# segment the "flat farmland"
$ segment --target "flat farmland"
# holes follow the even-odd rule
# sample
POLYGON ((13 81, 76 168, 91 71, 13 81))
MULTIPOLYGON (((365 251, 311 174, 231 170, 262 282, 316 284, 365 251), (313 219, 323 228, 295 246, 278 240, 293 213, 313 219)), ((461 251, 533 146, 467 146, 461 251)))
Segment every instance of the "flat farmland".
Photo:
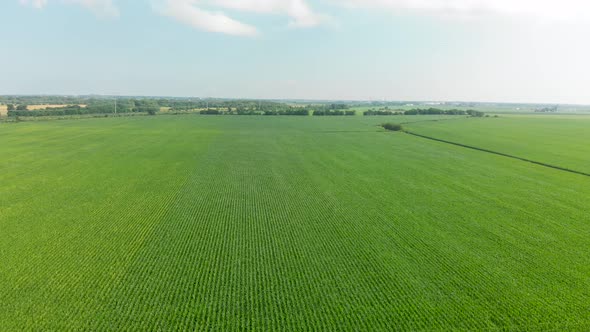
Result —
POLYGON ((453 121, 418 122, 406 125, 407 129, 413 132, 437 138, 513 155, 578 171, 590 173, 590 120, 590 116, 580 115, 563 116, 545 115, 541 116, 529 115, 523 116, 503 116, 499 118, 465 118, 453 121))
MULTIPOLYGON (((385 118, 349 117, 308 117, 206 116, 187 115, 0 124, 0 325, 6 330, 397 330, 579 330, 590 330, 590 178, 520 161, 400 133, 385 132, 376 126, 385 118)), ((496 121, 510 127, 510 120, 489 118, 407 124, 409 128, 431 133, 440 126, 457 126, 456 131, 496 121)), ((576 168, 584 161, 576 156, 584 145, 561 135, 561 151, 576 168)), ((418 117, 395 118, 408 123, 436 118, 418 117)), ((545 135, 538 135, 538 144, 552 144, 545 135)), ((562 132, 564 125, 557 122, 553 132, 562 132)), ((538 124, 550 132, 551 123, 538 124)), ((572 124, 568 130, 583 130, 572 124)))

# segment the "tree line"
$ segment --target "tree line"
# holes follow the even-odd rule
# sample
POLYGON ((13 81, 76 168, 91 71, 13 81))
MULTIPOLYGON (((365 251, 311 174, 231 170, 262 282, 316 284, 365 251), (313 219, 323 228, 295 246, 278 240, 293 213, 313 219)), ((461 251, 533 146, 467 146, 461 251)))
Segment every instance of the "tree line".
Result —
POLYGON ((138 102, 128 102, 115 105, 111 103, 103 103, 90 104, 85 107, 78 105, 70 105, 62 107, 41 109, 37 110, 28 110, 27 105, 19 105, 16 107, 8 107, 8 116, 29 117, 52 116, 78 115, 101 114, 126 113, 141 113, 156 114, 161 108, 153 104, 138 102))
MULTIPOLYGON (((0 96, 0 102, 7 105, 8 115, 25 117, 34 116, 52 116, 125 113, 142 113, 155 114, 164 108, 171 114, 192 113, 207 115, 256 115, 279 116, 284 115, 305 116, 309 115, 318 116, 352 116, 357 113, 351 108, 357 104, 349 102, 315 102, 311 103, 299 102, 283 102, 268 100, 250 100, 183 98, 143 97, 116 97, 87 96, 77 97, 49 96, 0 96), (28 110, 27 105, 43 105, 64 105, 63 107, 34 110, 28 110)), ((397 104, 386 104, 381 108, 369 109, 362 114, 366 116, 426 115, 465 115, 477 117, 486 116, 483 112, 471 110, 428 108, 417 108, 406 110, 389 108, 397 104)), ((372 103, 376 106, 381 104, 372 103)))
POLYGON ((297 116, 309 116, 310 111, 306 109, 300 109, 278 110, 267 110, 263 111, 251 110, 245 110, 241 109, 237 110, 225 110, 210 109, 206 110, 202 110, 198 113, 202 115, 253 115, 276 116, 280 115, 297 116))
POLYGON ((314 116, 353 116, 357 113, 353 110, 334 110, 328 109, 320 110, 322 109, 318 110, 315 110, 313 113, 314 116))
POLYGON ((473 110, 466 110, 452 109, 446 110, 434 108, 430 108, 426 109, 422 109, 400 110, 368 110, 363 113, 364 116, 385 116, 408 115, 468 115, 474 117, 481 117, 486 116, 484 112, 473 110))
POLYGON ((71 97, 60 97, 26 96, 6 97, 0 96, 0 102, 12 101, 16 103, 7 103, 8 117, 32 117, 77 115, 141 113, 156 114, 163 108, 167 108, 167 112, 171 114, 192 113, 207 115, 256 115, 279 116, 339 116, 356 115, 355 111, 349 110, 349 105, 342 103, 323 103, 307 104, 297 103, 293 104, 266 100, 233 100, 174 98, 132 98, 84 97, 77 98, 71 97), (44 102, 57 104, 65 101, 72 102, 60 107, 47 107, 43 109, 29 110, 27 105, 44 105, 39 103, 44 102))

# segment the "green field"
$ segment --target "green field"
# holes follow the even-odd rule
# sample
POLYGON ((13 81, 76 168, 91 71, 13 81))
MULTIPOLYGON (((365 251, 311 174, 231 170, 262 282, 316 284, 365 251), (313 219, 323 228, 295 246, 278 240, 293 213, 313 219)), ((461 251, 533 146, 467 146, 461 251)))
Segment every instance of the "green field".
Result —
POLYGON ((558 116, 550 115, 534 116, 505 116, 498 118, 488 118, 482 119, 466 118, 450 121, 426 122, 419 122, 406 125, 407 129, 413 132, 441 139, 470 145, 499 152, 513 155, 553 165, 583 172, 590 173, 590 116, 558 116))
MULTIPOLYGON (((204 116, 188 115, 53 121, 0 124, 0 330, 260 330, 264 331, 343 330, 453 330, 588 331, 590 322, 590 178, 495 155, 377 128, 383 117, 321 117, 204 116)), ((437 117, 396 117, 413 130, 586 170, 589 159, 587 121, 509 117, 420 122, 437 117)))

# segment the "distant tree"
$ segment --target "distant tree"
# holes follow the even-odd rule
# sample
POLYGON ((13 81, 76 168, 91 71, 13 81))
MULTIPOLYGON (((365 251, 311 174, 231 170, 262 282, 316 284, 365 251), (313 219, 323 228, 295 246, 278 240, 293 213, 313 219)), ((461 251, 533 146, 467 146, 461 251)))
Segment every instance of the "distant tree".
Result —
POLYGON ((485 115, 485 113, 479 111, 471 110, 467 110, 466 113, 471 116, 474 117, 484 117, 485 115))
POLYGON ((384 129, 392 131, 399 131, 403 130, 402 126, 400 124, 390 123, 385 123, 381 125, 384 129))
POLYGON ((24 111, 28 110, 28 106, 26 105, 18 105, 16 108, 16 110, 19 110, 24 111))
POLYGON ((14 104, 7 104, 7 109, 8 111, 15 110, 15 108, 14 104))

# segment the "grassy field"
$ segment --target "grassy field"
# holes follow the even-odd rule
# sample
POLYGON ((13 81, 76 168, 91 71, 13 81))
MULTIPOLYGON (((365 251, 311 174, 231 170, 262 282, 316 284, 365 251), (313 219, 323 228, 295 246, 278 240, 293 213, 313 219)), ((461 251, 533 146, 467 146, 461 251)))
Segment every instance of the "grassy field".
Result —
MULTIPOLYGON (((400 133, 385 132, 376 126, 385 119, 374 117, 247 117, 189 115, 16 123, 0 123, 0 324, 3 330, 296 330, 530 330, 590 330, 590 178, 400 133)), ((457 131, 489 128, 490 135, 510 134, 509 129, 536 128, 536 122, 489 118, 417 123, 406 125, 429 133, 455 124, 457 131)), ((567 154, 576 162, 581 143, 565 137, 559 145, 551 145, 552 136, 532 136, 547 152, 567 154)), ((566 137, 577 126, 557 123, 551 132, 566 137)), ((402 117, 405 123, 437 118, 436 117, 402 117)), ((515 152, 542 153, 531 144, 515 152)))
POLYGON ((467 118, 453 121, 424 122, 408 124, 406 128, 413 132, 451 141, 518 156, 529 159, 579 171, 590 173, 590 116, 564 116, 545 115, 541 116, 504 116, 500 118, 487 118, 483 119, 467 118))

